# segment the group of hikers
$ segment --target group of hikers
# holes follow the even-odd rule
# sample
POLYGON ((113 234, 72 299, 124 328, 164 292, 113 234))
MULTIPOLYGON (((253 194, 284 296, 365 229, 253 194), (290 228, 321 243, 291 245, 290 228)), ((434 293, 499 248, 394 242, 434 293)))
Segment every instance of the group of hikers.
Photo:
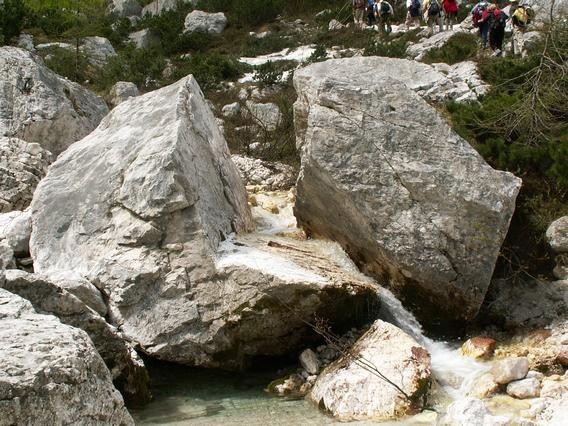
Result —
MULTIPOLYGON (((499 5, 500 1, 496 0, 482 0, 472 8, 471 18, 474 26, 478 28, 482 48, 491 47, 495 56, 502 56, 504 51, 503 44, 507 21, 511 19, 512 35, 512 53, 523 57, 527 55, 524 45, 524 33, 534 14, 529 6, 521 4, 518 0, 509 0, 509 9, 507 14, 499 5)), ((413 26, 420 27, 422 18, 425 22, 430 35, 434 34, 435 27, 439 25, 439 32, 444 31, 444 23, 447 30, 452 30, 458 14, 461 0, 406 0, 406 26, 407 32, 413 26)), ((355 25, 359 27, 378 25, 379 30, 384 34, 389 34, 392 30, 391 22, 395 11, 392 6, 387 0, 352 0, 352 8, 355 25)))

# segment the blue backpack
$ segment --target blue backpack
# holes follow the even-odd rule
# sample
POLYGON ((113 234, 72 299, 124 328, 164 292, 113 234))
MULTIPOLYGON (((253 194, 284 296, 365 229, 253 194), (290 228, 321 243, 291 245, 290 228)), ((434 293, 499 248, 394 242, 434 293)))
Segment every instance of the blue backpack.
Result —
POLYGON ((428 15, 431 16, 439 15, 441 11, 440 5, 438 2, 438 0, 431 0, 428 10, 428 15))

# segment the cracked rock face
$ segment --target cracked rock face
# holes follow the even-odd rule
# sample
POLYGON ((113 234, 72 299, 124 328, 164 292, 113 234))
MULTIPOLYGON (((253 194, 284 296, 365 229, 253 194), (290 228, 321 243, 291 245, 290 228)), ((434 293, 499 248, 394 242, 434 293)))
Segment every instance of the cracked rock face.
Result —
POLYGON ((51 153, 45 150, 38 143, 28 143, 18 138, 0 137, 0 213, 4 213, 16 210, 23 210, 28 207, 31 202, 34 190, 39 182, 46 174, 48 166, 52 159, 51 153))
POLYGON ((19 424, 34 425, 56 424, 133 425, 133 420, 124 405, 123 399, 112 384, 110 373, 85 332, 62 323, 53 316, 36 313, 29 302, 5 290, 0 289, 0 356, 2 367, 0 371, 0 424, 5 425, 19 424))
POLYGON ((424 395, 428 391, 431 373, 431 365, 429 353, 412 338, 392 324, 377 320, 365 334, 358 340, 350 351, 352 356, 343 356, 328 366, 319 376, 308 398, 341 420, 367 419, 384 420, 393 419, 417 412, 422 408, 424 395), (378 373, 382 374, 390 383, 381 378, 378 373))
POLYGON ((24 50, 12 47, 1 47, 0 52, 0 135, 19 138, 29 142, 37 143, 56 156, 74 142, 82 138, 91 132, 108 112, 108 107, 102 98, 76 84, 61 77, 44 66, 39 58, 24 50))
POLYGON ((355 58, 318 63, 296 71, 293 81, 299 96, 295 106, 297 144, 301 150, 301 168, 297 191, 296 215, 300 224, 310 233, 325 236, 340 242, 347 252, 382 283, 388 284, 423 316, 438 314, 441 319, 471 319, 476 315, 487 290, 499 250, 508 228, 521 182, 511 174, 494 170, 421 98, 406 87, 405 73, 401 73, 400 79, 376 77, 391 63, 380 58, 355 58))

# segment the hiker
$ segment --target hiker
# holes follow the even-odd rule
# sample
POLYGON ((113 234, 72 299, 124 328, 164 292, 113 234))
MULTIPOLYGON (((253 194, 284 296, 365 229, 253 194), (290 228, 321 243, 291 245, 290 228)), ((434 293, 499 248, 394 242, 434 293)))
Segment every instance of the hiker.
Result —
POLYGON ((498 7, 497 3, 491 3, 485 12, 488 16, 487 21, 489 24, 489 42, 490 46, 493 51, 493 56, 502 56, 503 52, 503 43, 506 23, 509 18, 507 14, 498 7))
POLYGON ((442 15, 442 8, 440 4, 439 0, 424 0, 423 7, 423 11, 424 19, 429 29, 429 34, 432 35, 434 34, 434 27, 438 23, 440 32, 444 31, 443 30, 442 15))
POLYGON ((442 6, 444 11, 445 19, 446 30, 453 30, 453 24, 457 17, 459 6, 457 0, 443 0, 442 6))
POLYGON ((406 0, 407 13, 406 20, 406 30, 409 32, 411 25, 415 25, 420 28, 421 11, 422 7, 421 0, 406 0))
POLYGON ((363 28, 364 24, 365 7, 366 1, 364 0, 352 0, 352 9, 355 28, 363 28))
POLYGON ((484 13, 489 6, 489 4, 487 1, 481 1, 473 8, 472 13, 472 19, 474 26, 479 29, 480 43, 482 48, 486 48, 488 44, 489 28, 489 22, 487 21, 488 15, 484 13))
POLYGON ((375 9, 376 17, 378 21, 380 30, 382 34, 389 34, 393 31, 390 23, 393 15, 394 11, 390 3, 385 0, 380 0, 376 5, 375 9))
POLYGON ((513 55, 521 55, 522 58, 526 57, 527 53, 524 44, 524 37, 527 27, 534 16, 534 13, 531 8, 525 5, 519 5, 518 0, 510 0, 511 5, 510 8, 509 13, 511 17, 512 25, 512 34, 511 49, 513 55))
POLYGON ((376 23, 375 14, 375 0, 368 0, 367 5, 367 17, 368 23, 367 21, 367 26, 372 26, 376 23))

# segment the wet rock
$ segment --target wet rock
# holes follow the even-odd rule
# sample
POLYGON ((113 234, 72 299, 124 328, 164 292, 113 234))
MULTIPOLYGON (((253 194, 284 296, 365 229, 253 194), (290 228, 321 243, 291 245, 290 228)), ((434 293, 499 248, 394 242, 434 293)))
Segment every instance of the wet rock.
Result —
POLYGON ((139 405, 149 402, 150 397, 149 388, 149 378, 143 363, 132 347, 118 332, 115 327, 109 325, 97 311, 103 316, 106 312, 106 308, 97 289, 85 280, 75 280, 67 278, 52 279, 36 274, 29 274, 22 271, 12 270, 6 272, 5 283, 0 285, 5 289, 29 301, 38 312, 54 315, 63 323, 85 331, 111 372, 113 381, 122 393, 128 405, 139 405))
POLYGON ((463 355, 471 357, 475 359, 486 359, 492 356, 496 346, 496 342, 494 339, 487 337, 474 337, 467 340, 461 347, 460 351, 463 355))
POLYGON ((117 82, 111 89, 110 93, 112 105, 116 106, 132 97, 136 97, 140 94, 137 87, 134 83, 130 82, 117 82))
POLYGON ((82 138, 91 132, 108 112, 108 108, 102 99, 82 87, 59 76, 44 66, 37 57, 21 49, 3 46, 0 50, 0 91, 3 95, 0 99, 0 135, 19 138, 31 143, 37 143, 56 156, 72 143, 82 138))
POLYGON ((471 389, 468 394, 468 396, 473 398, 484 399, 489 397, 495 394, 499 391, 499 384, 496 383, 494 376, 490 373, 485 373, 475 380, 471 387, 471 389))
POLYGON ((305 370, 311 375, 318 374, 320 367, 320 361, 317 355, 310 349, 305 349, 300 355, 299 359, 300 363, 305 370))
POLYGON ((297 374, 293 374, 286 378, 273 381, 268 387, 267 390, 268 392, 273 393, 279 396, 305 396, 306 393, 303 388, 305 381, 302 377, 297 374))
POLYGON ((33 194, 39 182, 46 175, 48 166, 52 160, 52 155, 36 143, 28 143, 23 140, 13 137, 4 137, 0 136, 0 213, 9 212, 15 210, 23 210, 27 208, 31 202, 33 194))
POLYGON ((112 0, 109 5, 108 9, 110 13, 119 17, 125 18, 135 16, 140 16, 142 11, 142 7, 137 0, 112 0))
POLYGON ((391 324, 378 320, 371 327, 357 342, 350 351, 351 356, 340 358, 329 366, 321 373, 308 397, 322 408, 341 420, 360 419, 392 419, 419 411, 423 402, 422 398, 427 391, 430 378, 430 358, 426 350, 416 343, 413 339, 391 324), (378 375, 376 370, 398 386, 409 398, 404 397, 402 393, 378 375), (358 359, 365 360, 364 366, 358 359))
POLYGON ((154 37, 149 29, 143 29, 129 34, 128 39, 138 48, 142 49, 149 48, 157 39, 154 37))
POLYGON ((0 357, 2 364, 0 371, 0 402, 1 422, 6 425, 17 424, 37 425, 42 424, 81 424, 88 422, 99 424, 135 425, 119 393, 113 386, 110 373, 85 332, 62 323, 53 316, 36 313, 29 302, 0 288, 0 357))
POLYGON ((540 381, 535 378, 526 378, 526 379, 510 382, 507 386, 507 393, 511 396, 520 399, 534 398, 539 396, 540 390, 540 381))
POLYGON ((568 253, 568 216, 565 216, 558 219, 552 223, 549 227, 546 232, 546 237, 551 249, 558 253, 568 253))
POLYGON ((186 15, 184 26, 184 32, 189 33, 200 32, 210 34, 219 34, 223 32, 227 23, 227 19, 224 13, 220 12, 216 13, 209 13, 197 10, 195 10, 186 15))
POLYGON ((465 425, 472 426, 510 426, 510 421, 507 417, 491 415, 484 403, 480 400, 475 398, 464 398, 454 402, 448 407, 445 422, 451 426, 461 426, 465 425))
POLYGON ((523 357, 518 357, 514 358, 511 358, 495 361, 490 372, 495 378, 496 383, 501 384, 507 384, 513 381, 525 378, 529 369, 529 362, 527 358, 523 357))
POLYGON ((246 185, 260 185, 271 191, 289 189, 295 184, 297 174, 293 167, 279 162, 271 162, 233 154, 232 159, 239 171, 242 178, 246 185))
POLYGON ((297 144, 301 151, 302 164, 297 188, 296 217, 309 234, 323 236, 340 242, 367 271, 382 281, 389 281, 395 291, 430 318, 435 314, 446 319, 470 319, 475 317, 484 298, 500 247, 507 231, 521 181, 509 173, 494 170, 461 138, 457 135, 435 110, 404 85, 419 86, 420 64, 411 61, 395 62, 381 58, 355 58, 321 62, 296 71, 293 82, 299 95, 294 106, 297 144), (406 79, 405 74, 412 69, 414 73, 406 79))
POLYGON ((117 54, 109 40, 103 37, 95 36, 90 37, 84 37, 82 40, 82 44, 80 48, 87 56, 89 63, 97 67, 103 67, 108 62, 109 58, 117 56, 117 54))

